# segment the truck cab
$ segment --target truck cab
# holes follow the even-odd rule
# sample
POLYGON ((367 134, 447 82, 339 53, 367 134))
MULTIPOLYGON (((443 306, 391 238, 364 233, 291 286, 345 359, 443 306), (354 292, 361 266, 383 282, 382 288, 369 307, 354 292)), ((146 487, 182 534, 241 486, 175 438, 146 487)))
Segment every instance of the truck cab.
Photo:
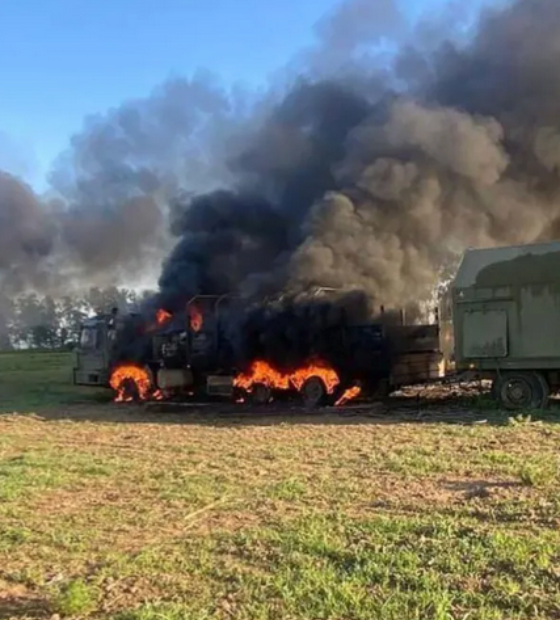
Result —
POLYGON ((125 329, 127 324, 135 315, 119 315, 115 308, 110 314, 100 313, 93 317, 87 319, 82 323, 76 357, 76 365, 73 372, 73 380, 75 385, 96 387, 109 387, 109 380, 111 371, 116 359, 117 352, 116 348, 118 335, 121 330, 125 329))
POLYGON ((110 343, 115 333, 107 316, 97 316, 84 321, 81 327, 76 362, 74 370, 74 385, 107 387, 109 383, 110 353, 110 343))

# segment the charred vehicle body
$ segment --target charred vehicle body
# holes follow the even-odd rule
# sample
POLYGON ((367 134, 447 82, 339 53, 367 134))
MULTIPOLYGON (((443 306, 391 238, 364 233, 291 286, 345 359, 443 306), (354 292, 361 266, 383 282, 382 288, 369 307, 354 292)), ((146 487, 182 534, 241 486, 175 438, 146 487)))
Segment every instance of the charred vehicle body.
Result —
POLYGON ((305 363, 294 365, 270 365, 264 360, 240 360, 228 329, 236 300, 228 296, 196 296, 188 302, 184 311, 173 316, 166 314, 165 320, 143 329, 138 315, 114 316, 100 315, 84 323, 74 379, 78 385, 95 385, 117 388, 110 380, 116 369, 132 365, 143 368, 153 392, 161 399, 181 398, 185 396, 241 398, 248 397, 254 402, 265 403, 284 394, 298 394, 308 404, 323 404, 337 402, 349 388, 359 386, 359 392, 366 396, 385 394, 403 385, 430 380, 440 376, 441 366, 437 325, 405 326, 389 313, 378 321, 366 324, 337 325, 324 331, 321 350, 315 350, 305 363), (132 340, 136 350, 121 345, 132 340))
POLYGON ((109 387, 110 376, 116 360, 120 357, 119 352, 119 343, 134 340, 142 335, 144 323, 143 317, 139 314, 120 315, 115 308, 110 314, 99 314, 92 318, 86 319, 81 326, 76 363, 73 373, 74 385, 109 387))

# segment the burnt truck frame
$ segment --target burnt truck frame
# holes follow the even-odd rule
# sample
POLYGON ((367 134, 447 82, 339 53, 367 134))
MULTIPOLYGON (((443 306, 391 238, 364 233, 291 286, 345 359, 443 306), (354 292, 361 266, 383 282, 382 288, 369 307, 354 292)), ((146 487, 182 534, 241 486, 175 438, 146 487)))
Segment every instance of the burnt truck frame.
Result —
MULTIPOLYGON (((220 325, 220 308, 236 297, 201 295, 193 297, 187 304, 184 319, 156 330, 151 337, 151 357, 145 364, 154 386, 165 395, 185 393, 222 397, 234 397, 233 380, 236 373, 232 365, 233 357, 228 349, 228 344, 220 325), (191 326, 189 319, 191 307, 205 305, 203 328, 195 331, 191 326)), ((378 322, 369 324, 339 328, 333 341, 342 353, 342 362, 336 370, 342 381, 330 400, 333 400, 347 387, 359 383, 365 396, 384 395, 405 385, 430 381, 441 377, 441 354, 439 350, 439 329, 437 325, 410 326, 378 322), (347 373, 346 368, 353 368, 352 374, 347 373)), ((83 323, 73 381, 78 385, 109 387, 109 379, 116 362, 114 344, 117 339, 117 332, 127 324, 126 318, 113 315, 100 315, 83 323)), ((325 386, 319 378, 312 378, 301 387, 301 394, 307 405, 326 404, 328 400, 325 386)), ((266 402, 270 397, 269 391, 256 389, 251 396, 255 402, 266 402)))
MULTIPOLYGON (((560 242, 485 249, 472 249, 465 252, 454 279, 440 301, 436 325, 416 326, 356 326, 340 334, 350 349, 353 342, 375 342, 365 337, 370 332, 377 334, 379 342, 371 346, 360 371, 362 381, 384 385, 386 393, 403 386, 446 378, 473 377, 492 380, 492 395, 507 409, 526 410, 546 407, 550 393, 560 389, 560 242), (392 353, 385 357, 379 353, 387 343, 391 343, 392 353)), ((91 343, 82 331, 74 378, 75 384, 107 386, 111 369, 111 329, 119 329, 114 317, 102 316, 84 322, 84 330, 94 330, 97 335, 91 343)), ((228 374, 207 374, 207 390, 226 395, 230 389, 228 374)), ((184 373, 191 372, 189 348, 184 348, 186 357, 181 368, 168 368, 168 385, 184 373)), ((185 325, 187 343, 192 343, 194 337, 185 325)), ((159 367, 166 367, 160 358, 159 367)))

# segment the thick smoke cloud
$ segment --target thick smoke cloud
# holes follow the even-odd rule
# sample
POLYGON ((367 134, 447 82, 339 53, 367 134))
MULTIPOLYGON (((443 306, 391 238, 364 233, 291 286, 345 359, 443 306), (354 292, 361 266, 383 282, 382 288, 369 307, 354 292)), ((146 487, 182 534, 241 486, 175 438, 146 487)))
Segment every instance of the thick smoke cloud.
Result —
POLYGON ((244 113, 243 97, 228 96, 210 76, 201 73, 190 80, 182 79, 170 80, 145 99, 128 102, 104 115, 86 119, 83 131, 73 137, 69 149, 57 159, 51 175, 51 187, 46 197, 36 195, 24 182, 6 173, 0 173, 0 217, 3 222, 0 255, 0 282, 13 294, 31 288, 42 292, 61 293, 76 287, 88 288, 94 285, 135 284, 147 271, 153 278, 170 246, 168 223, 169 202, 186 186, 191 191, 203 191, 228 180, 229 174, 223 160, 225 149, 222 139, 240 129, 244 113))
POLYGON ((0 273, 2 288, 18 290, 29 284, 37 284, 41 278, 49 278, 50 270, 48 259, 51 254, 55 240, 55 228, 52 215, 46 205, 42 205, 30 188, 11 175, 0 171, 0 273))
POLYGON ((500 145, 501 129, 493 120, 477 119, 453 109, 426 107, 412 101, 400 100, 392 103, 385 119, 369 119, 352 130, 348 138, 346 156, 337 169, 337 178, 340 189, 329 193, 314 205, 308 217, 306 238, 291 258, 291 283, 303 289, 319 281, 336 288, 357 287, 385 303, 400 305, 426 295, 435 282, 440 266, 453 257, 450 243, 460 238, 466 243, 493 242, 491 238, 483 239, 484 222, 475 220, 482 215, 474 204, 463 210, 461 193, 476 188, 482 191, 496 184, 507 167, 508 157, 500 145))
MULTIPOLYGON (((270 205, 267 211, 285 219, 284 226, 269 228, 266 216, 260 217, 259 245, 267 248, 267 254, 237 252, 229 286, 237 292, 258 281, 266 288, 300 295, 315 286, 364 291, 378 303, 397 307, 429 296, 440 275, 467 246, 530 242, 554 236, 560 228, 559 190, 560 83, 556 68, 559 62, 560 6, 553 0, 518 0, 500 9, 483 12, 470 37, 444 40, 436 46, 406 32, 395 6, 387 4, 383 29, 371 24, 367 13, 372 3, 345 2, 319 30, 331 53, 346 49, 349 65, 358 60, 364 74, 347 80, 339 76, 296 84, 254 135, 251 146, 235 160, 237 177, 228 209, 241 215, 246 204, 242 195, 257 193, 270 205), (367 43, 377 43, 384 33, 395 36, 399 46, 386 73, 383 90, 378 89, 382 70, 367 43), (364 56, 370 64, 364 69, 364 56)), ((188 225, 182 239, 166 265, 160 283, 164 293, 180 297, 185 291, 210 293, 213 280, 198 273, 195 280, 173 278, 173 272, 195 246, 188 225)), ((197 223, 196 265, 206 262, 208 275, 221 260, 214 246, 212 209, 208 209, 206 253, 200 244, 201 220, 197 223)), ((235 236, 238 249, 245 234, 233 215, 228 233, 221 227, 218 234, 235 236)), ((204 200, 198 196, 186 212, 204 200)))
POLYGON ((27 185, 13 176, 0 171, 0 283, 4 292, 13 295, 30 289, 42 292, 62 293, 80 286, 87 288, 95 284, 111 284, 128 276, 137 277, 157 248, 156 242, 161 235, 164 223, 161 210, 152 197, 137 195, 112 206, 108 203, 90 203, 68 204, 59 199, 42 199, 27 185))
POLYGON ((210 76, 170 81, 143 100, 129 102, 103 116, 90 119, 55 168, 52 181, 60 202, 46 204, 7 176, 2 178, 2 208, 15 230, 14 241, 0 249, 0 271, 16 282, 51 282, 42 276, 54 263, 78 278, 132 278, 163 256, 170 235, 175 238, 174 249, 164 261, 158 302, 175 309, 193 294, 232 292, 260 296, 279 292, 299 297, 317 285, 364 292, 376 305, 399 306, 428 297, 440 274, 467 246, 530 242, 560 235, 560 80, 557 69, 560 63, 560 4, 555 0, 515 0, 482 12, 476 23, 449 29, 449 14, 410 26, 394 1, 347 0, 317 24, 317 44, 288 65, 282 80, 261 96, 223 90, 210 76))
POLYGON ((163 294, 161 305, 171 310, 179 309, 178 302, 185 302, 185 295, 200 293, 221 295, 237 291, 241 282, 248 282, 257 268, 261 270, 273 269, 275 260, 289 246, 288 233, 288 220, 274 209, 263 197, 239 194, 227 191, 216 191, 193 199, 183 211, 179 205, 171 228, 181 234, 182 238, 167 260, 159 283, 163 294))

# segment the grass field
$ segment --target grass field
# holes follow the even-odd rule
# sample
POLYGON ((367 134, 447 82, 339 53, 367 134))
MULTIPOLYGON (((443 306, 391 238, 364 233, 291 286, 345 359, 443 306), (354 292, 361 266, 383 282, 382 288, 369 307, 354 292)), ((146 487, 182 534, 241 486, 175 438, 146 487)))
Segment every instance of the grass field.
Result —
POLYGON ((169 415, 103 403, 104 393, 75 390, 69 385, 71 358, 61 354, 0 354, 0 489, 0 618, 113 618, 123 620, 389 619, 394 620, 560 618, 560 417, 553 412, 542 419, 511 420, 495 411, 449 412, 441 407, 423 414, 378 413, 378 408, 316 415, 293 412, 264 416, 242 412, 226 415, 206 411, 169 415))
POLYGON ((104 390, 81 388, 72 386, 72 370, 74 362, 74 353, 60 353, 19 351, 12 353, 0 353, 0 412, 13 411, 20 411, 29 412, 39 408, 64 406, 84 402, 89 403, 106 401, 110 396, 104 390))

